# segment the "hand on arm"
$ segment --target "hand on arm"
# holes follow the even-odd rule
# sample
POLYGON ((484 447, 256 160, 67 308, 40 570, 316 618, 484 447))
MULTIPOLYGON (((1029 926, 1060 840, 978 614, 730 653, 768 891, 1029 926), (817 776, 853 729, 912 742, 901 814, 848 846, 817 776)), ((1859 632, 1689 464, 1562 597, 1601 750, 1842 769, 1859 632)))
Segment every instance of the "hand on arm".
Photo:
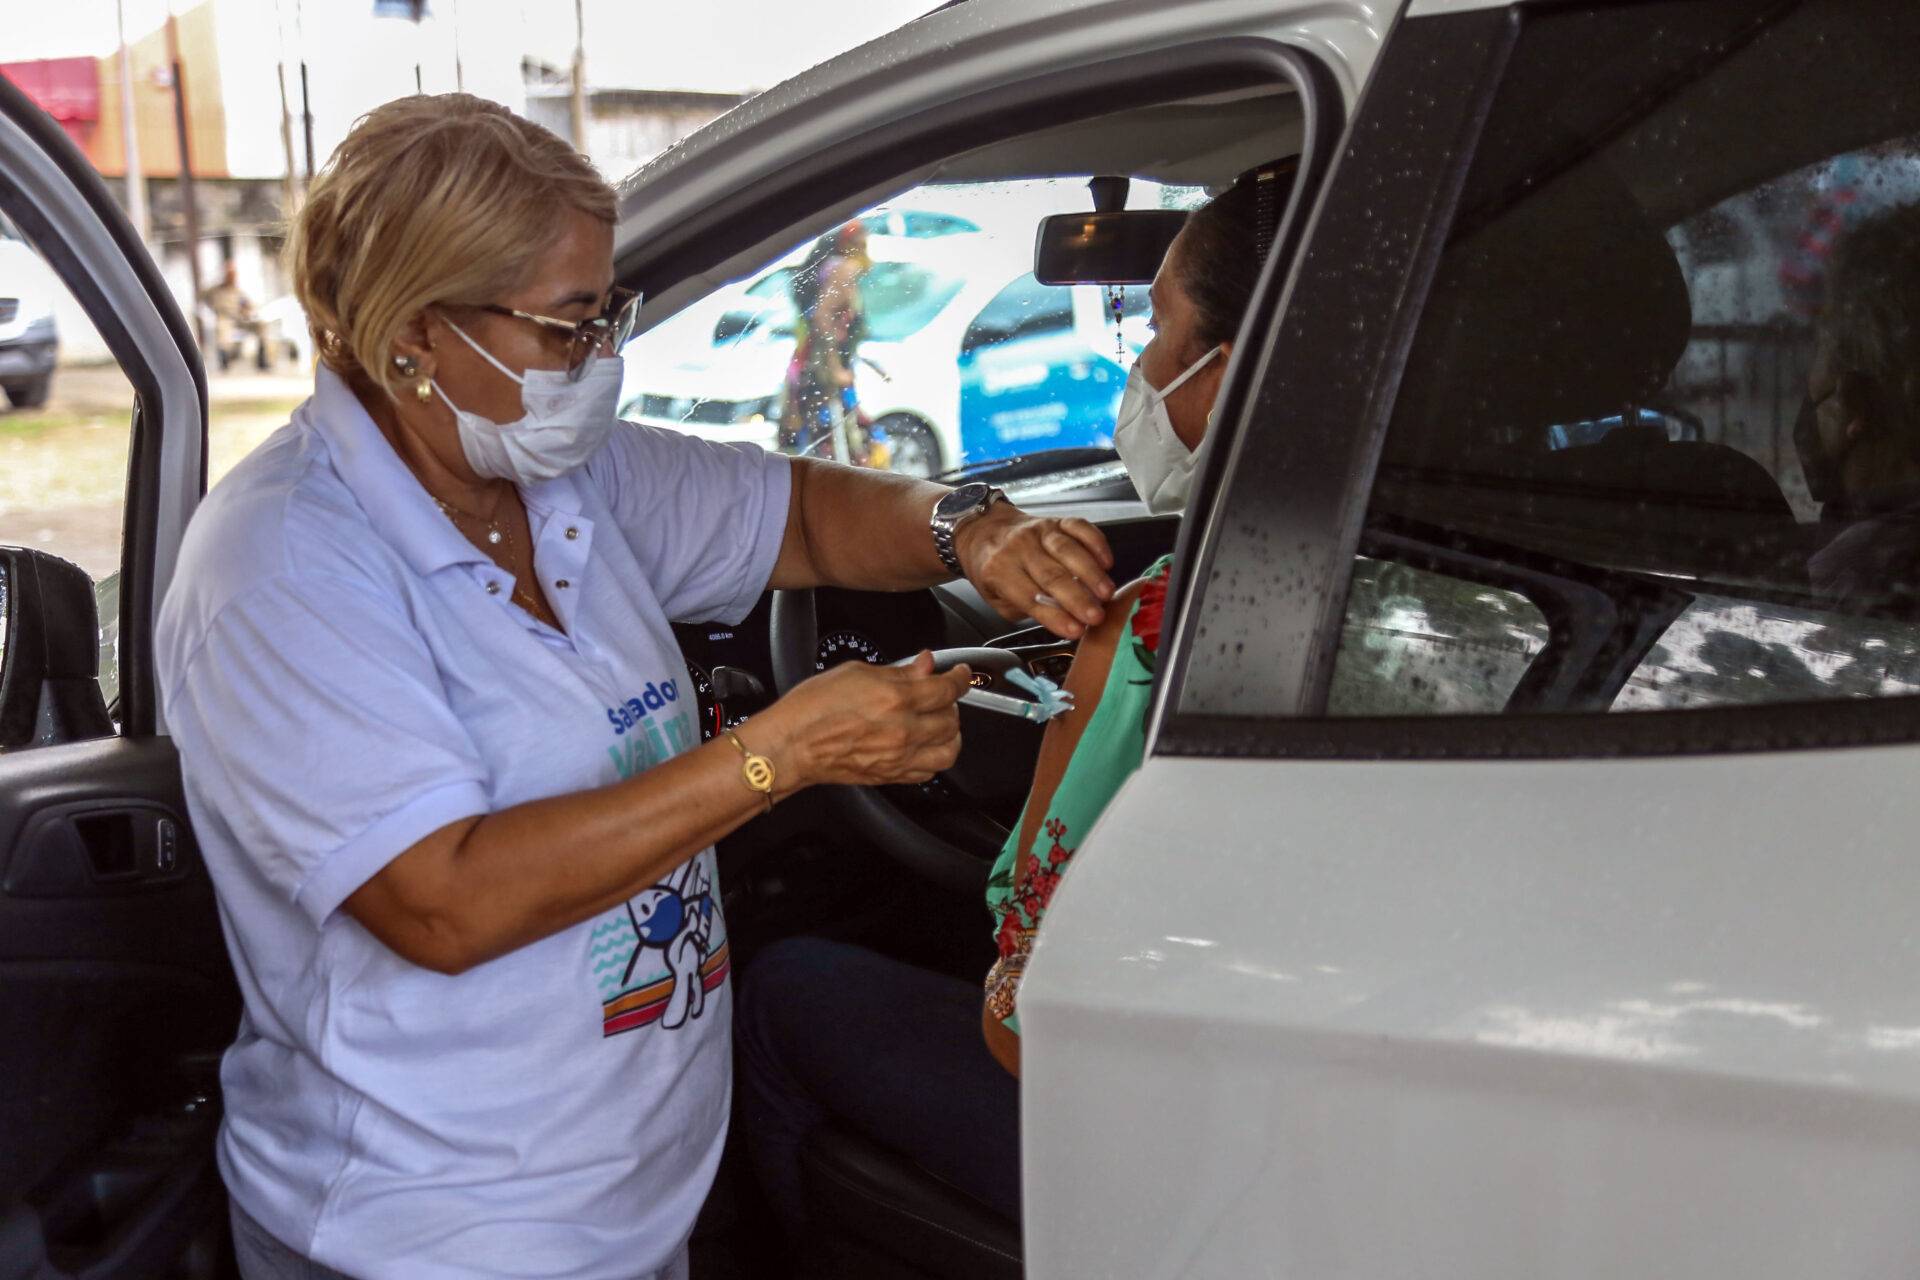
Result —
MULTIPOLYGON (((770 584, 777 589, 830 585, 872 590, 909 590, 930 586, 951 578, 935 549, 929 522, 935 505, 947 491, 944 486, 882 472, 795 458, 787 529, 770 584)), ((1001 501, 957 530, 954 547, 967 577, 992 607, 1011 622, 1030 617, 1062 637, 1077 639, 1107 616, 1105 604, 1113 595, 1112 554, 1103 534, 1086 520, 1034 518, 1001 501)))

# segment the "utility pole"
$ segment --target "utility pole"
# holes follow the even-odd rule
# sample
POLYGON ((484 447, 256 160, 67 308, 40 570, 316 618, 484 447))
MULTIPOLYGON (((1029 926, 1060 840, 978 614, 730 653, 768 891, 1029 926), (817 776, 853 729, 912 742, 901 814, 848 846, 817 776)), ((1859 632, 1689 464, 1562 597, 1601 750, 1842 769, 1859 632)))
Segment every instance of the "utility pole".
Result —
POLYGON ((574 145, 579 152, 586 154, 588 150, 585 58, 584 39, 584 0, 575 0, 576 20, 576 45, 572 64, 571 107, 570 119, 574 145))
POLYGON ((176 18, 170 11, 167 18, 167 40, 171 69, 177 144, 179 156, 179 186, 184 214, 186 244, 192 300, 192 315, 196 340, 204 347, 205 335, 200 308, 202 289, 199 253, 199 227, 190 141, 188 105, 183 62, 180 51, 176 18))
POLYGON ((276 67, 281 117, 281 138, 286 169, 283 184, 283 216, 289 224, 294 218, 303 195, 301 180, 296 164, 293 137, 293 125, 287 86, 287 36, 281 0, 274 0, 278 46, 276 67))
POLYGON ((124 12, 124 0, 116 0, 116 14, 119 51, 119 89, 127 211, 138 237, 143 244, 149 239, 150 227, 146 184, 139 153, 130 48, 127 42, 124 12))
POLYGON ((308 67, 305 56, 304 29, 302 0, 295 0, 296 40, 299 46, 299 71, 304 142, 305 176, 310 184, 316 172, 316 168, 308 67))
POLYGON ((464 92, 464 80, 463 65, 460 41, 460 0, 451 0, 451 26, 456 92, 464 92))

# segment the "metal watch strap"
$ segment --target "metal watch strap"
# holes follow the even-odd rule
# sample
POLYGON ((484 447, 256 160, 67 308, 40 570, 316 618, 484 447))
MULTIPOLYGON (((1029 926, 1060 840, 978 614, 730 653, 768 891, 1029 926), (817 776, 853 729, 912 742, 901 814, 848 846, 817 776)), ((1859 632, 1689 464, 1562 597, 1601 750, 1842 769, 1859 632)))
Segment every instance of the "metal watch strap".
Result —
POLYGON ((955 537, 960 527, 989 511, 996 502, 1005 500, 1005 494, 998 488, 989 488, 979 504, 951 519, 944 519, 938 515, 938 503, 930 525, 937 554, 950 573, 956 577, 964 577, 964 571, 956 552, 955 537))
POLYGON ((957 556, 954 544, 954 538, 957 528, 937 521, 932 527, 934 541, 937 553, 949 572, 957 578, 964 576, 963 568, 957 556))

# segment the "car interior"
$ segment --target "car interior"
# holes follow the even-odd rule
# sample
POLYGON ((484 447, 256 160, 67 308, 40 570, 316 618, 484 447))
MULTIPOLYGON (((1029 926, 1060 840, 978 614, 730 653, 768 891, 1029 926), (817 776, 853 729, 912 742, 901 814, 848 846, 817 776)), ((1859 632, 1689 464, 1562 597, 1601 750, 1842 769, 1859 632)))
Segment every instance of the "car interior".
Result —
MULTIPOLYGON (((780 937, 803 933, 850 941, 970 981, 981 981, 995 954, 982 899, 987 871, 1024 801, 1041 735, 1038 726, 963 706, 963 754, 954 768, 924 787, 841 788, 805 795, 723 842, 719 851, 731 937, 749 975, 754 952, 780 937)), ((1301 111, 1291 85, 1266 84, 1082 118, 947 156, 790 223, 695 279, 657 283, 642 324, 653 323, 865 207, 878 205, 913 185, 1035 178, 1126 178, 1219 189, 1259 162, 1299 152, 1301 111)), ((812 672, 841 661, 893 662, 930 647, 943 662, 965 661, 994 685, 1014 666, 1059 679, 1073 649, 1032 624, 1002 620, 964 581, 922 592, 885 594, 834 590, 770 593, 738 627, 677 627, 709 732, 746 717, 812 672)), ((883 1136, 830 1127, 806 1154, 820 1237, 799 1264, 811 1275, 988 1276, 1021 1274, 1019 1229, 888 1149, 883 1136)), ((1096 513, 1115 550, 1115 582, 1125 582, 1173 547, 1178 518, 1144 517, 1112 456, 1083 450, 1000 461, 964 473, 1003 487, 1022 507, 1096 513)), ((739 1228, 761 1210, 745 1163, 731 1150, 695 1241, 695 1266, 722 1274, 770 1274, 775 1260, 742 1244, 771 1234, 739 1228)), ((1167 239, 1148 230, 1140 250, 1077 265, 1076 283, 1150 279, 1167 239)))

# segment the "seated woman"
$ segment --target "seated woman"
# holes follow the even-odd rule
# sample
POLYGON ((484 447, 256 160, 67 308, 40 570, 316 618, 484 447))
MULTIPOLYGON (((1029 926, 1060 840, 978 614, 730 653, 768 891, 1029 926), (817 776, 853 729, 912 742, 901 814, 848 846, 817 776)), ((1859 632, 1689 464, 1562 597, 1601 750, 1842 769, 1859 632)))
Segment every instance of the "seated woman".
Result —
MULTIPOLYGON (((1025 810, 991 874, 987 902, 996 919, 1000 958, 988 976, 985 1009, 976 985, 902 963, 858 947, 816 938, 790 938, 766 948, 742 982, 738 1019, 741 1125, 761 1184, 785 1225, 796 1233, 808 1223, 799 1154, 811 1130, 833 1118, 896 1151, 1010 1219, 1020 1218, 1017 1001, 1018 981, 1051 895, 1081 838, 1139 762, 1169 565, 1169 556, 1117 594, 1105 618, 1082 639, 1066 681, 1079 709, 1048 724, 1025 810)), ((1138 491, 1156 513, 1182 508, 1236 334, 1245 313, 1292 173, 1291 161, 1258 169, 1191 214, 1151 287, 1154 335, 1132 369, 1116 424, 1116 445, 1138 491)))

